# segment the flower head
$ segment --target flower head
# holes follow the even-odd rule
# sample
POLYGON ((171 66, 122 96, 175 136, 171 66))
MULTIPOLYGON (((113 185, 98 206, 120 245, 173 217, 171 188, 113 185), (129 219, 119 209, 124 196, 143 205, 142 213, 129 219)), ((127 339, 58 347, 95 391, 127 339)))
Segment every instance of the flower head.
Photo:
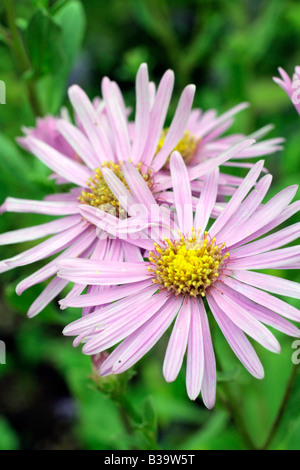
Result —
MULTIPOLYGON (((170 162, 176 212, 168 236, 160 237, 158 232, 134 243, 146 248, 144 260, 112 263, 73 259, 60 261, 59 277, 70 281, 98 286, 114 285, 109 291, 96 295, 70 296, 62 301, 63 306, 84 307, 93 305, 93 312, 65 327, 64 334, 77 336, 76 344, 83 342, 83 353, 96 354, 120 343, 101 366, 99 375, 117 374, 127 370, 149 351, 174 321, 163 365, 163 375, 168 382, 175 380, 181 368, 185 354, 187 362, 186 375, 187 392, 191 399, 195 399, 201 391, 204 402, 208 408, 214 407, 216 388, 216 364, 204 298, 230 346, 248 371, 255 377, 261 379, 264 375, 263 367, 246 334, 271 351, 279 353, 280 349, 278 341, 265 325, 270 326, 292 336, 299 336, 300 330, 286 319, 300 321, 300 311, 271 294, 285 295, 300 298, 299 284, 266 274, 258 273, 255 269, 298 269, 300 265, 300 246, 281 248, 298 238, 300 223, 295 224, 271 234, 265 235, 300 210, 299 202, 290 204, 297 190, 295 186, 283 190, 263 206, 262 202, 271 184, 271 175, 266 175, 258 180, 263 167, 263 160, 255 164, 230 200, 209 228, 209 222, 218 192, 219 170, 215 169, 205 176, 203 189, 194 213, 191 188, 187 168, 178 152, 173 152, 170 162)), ((146 183, 141 183, 141 191, 147 192, 146 183)), ((137 170, 131 165, 131 172, 137 174, 137 170)))

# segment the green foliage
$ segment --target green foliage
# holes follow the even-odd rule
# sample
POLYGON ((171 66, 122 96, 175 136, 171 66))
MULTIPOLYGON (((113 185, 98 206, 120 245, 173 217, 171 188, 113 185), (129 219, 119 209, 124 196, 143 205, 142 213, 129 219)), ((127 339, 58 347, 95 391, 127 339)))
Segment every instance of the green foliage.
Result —
POLYGON ((39 78, 40 76, 54 73, 59 68, 60 68, 63 61, 62 33, 61 29, 47 13, 42 10, 38 10, 31 19, 27 27, 25 35, 27 50, 32 68, 32 72, 35 78, 39 78))

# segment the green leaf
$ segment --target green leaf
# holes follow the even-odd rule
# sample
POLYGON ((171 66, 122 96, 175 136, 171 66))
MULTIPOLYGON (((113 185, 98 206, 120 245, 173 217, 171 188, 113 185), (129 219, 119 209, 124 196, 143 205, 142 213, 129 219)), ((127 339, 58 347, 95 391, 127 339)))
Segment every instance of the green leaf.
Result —
POLYGON ((2 417, 0 417, 0 450, 17 450, 19 446, 18 443, 18 439, 17 435, 10 425, 9 422, 2 417))
POLYGON ((16 197, 21 194, 24 198, 24 190, 27 189, 27 193, 29 192, 30 184, 28 176, 30 171, 28 166, 22 154, 18 149, 16 145, 6 137, 0 134, 0 171, 1 175, 0 196, 0 205, 6 197, 10 194, 16 197))
POLYGON ((64 70, 69 70, 72 65, 74 59, 80 48, 84 35, 86 23, 84 10, 82 4, 75 0, 67 4, 54 15, 55 22, 60 25, 62 33, 61 35, 61 39, 66 58, 64 70))
POLYGON ((145 398, 143 414, 144 418, 144 419, 150 429, 154 430, 156 429, 157 421, 156 414, 152 401, 150 397, 145 398))
POLYGON ((62 65, 64 61, 64 51, 62 43, 62 34, 61 27, 43 10, 38 10, 33 16, 30 21, 25 36, 25 40, 28 53, 32 66, 35 77, 39 77, 56 72, 62 65))
POLYGON ((57 25, 61 27, 61 46, 64 52, 64 61, 61 66, 56 68, 55 73, 46 77, 43 77, 40 83, 40 95, 43 100, 45 109, 52 114, 56 114, 61 106, 66 89, 66 83, 75 59, 80 50, 84 35, 86 25, 85 14, 82 4, 76 0, 62 5, 53 15, 53 19, 57 25))

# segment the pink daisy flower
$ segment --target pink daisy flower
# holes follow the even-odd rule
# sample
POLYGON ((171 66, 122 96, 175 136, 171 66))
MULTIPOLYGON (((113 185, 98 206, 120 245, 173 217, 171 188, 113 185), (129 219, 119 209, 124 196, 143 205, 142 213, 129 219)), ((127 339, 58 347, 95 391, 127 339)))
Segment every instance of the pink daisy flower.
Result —
MULTIPOLYGON (((246 159, 264 156, 275 152, 282 149, 283 138, 274 138, 260 141, 265 135, 273 129, 273 125, 268 125, 257 131, 247 137, 242 134, 231 134, 227 136, 222 135, 233 125, 235 115, 249 106, 248 103, 241 103, 218 117, 215 110, 208 110, 204 112, 200 109, 194 109, 191 113, 184 131, 183 136, 173 150, 179 152, 187 165, 193 194, 200 195, 203 185, 203 174, 200 170, 203 163, 210 162, 231 147, 247 138, 255 139, 257 142, 250 147, 240 150, 229 160, 219 163, 224 167, 252 168, 253 163, 245 162, 246 159)), ((220 172, 219 180, 218 196, 232 195, 236 189, 241 183, 243 178, 220 172)), ((164 166, 160 168, 156 181, 158 189, 162 190, 166 189, 171 185, 171 181, 168 164, 164 163, 164 166)), ((169 194, 163 191, 159 196, 161 201, 168 200, 169 194)), ((163 144, 165 137, 165 130, 158 144, 158 149, 163 144)))
MULTIPOLYGON (((272 233, 267 234, 300 210, 300 202, 290 203, 296 194, 297 186, 287 187, 263 206, 262 202, 271 184, 271 174, 258 179, 263 167, 263 160, 255 164, 216 220, 207 228, 217 195, 219 170, 215 169, 206 175, 202 192, 194 214, 188 171, 179 153, 173 152, 170 164, 176 210, 174 226, 170 228, 169 237, 155 237, 140 240, 141 246, 147 245, 146 260, 135 262, 107 262, 73 259, 60 261, 59 277, 79 284, 83 283, 102 287, 113 286, 110 290, 93 295, 70 296, 62 301, 63 306, 94 307, 93 312, 67 326, 63 334, 77 336, 74 344, 84 343, 83 352, 92 356, 118 345, 100 367, 99 375, 119 374, 131 367, 149 351, 174 322, 163 364, 163 374, 168 383, 176 379, 186 354, 186 383, 188 396, 194 400, 200 393, 207 408, 214 407, 216 391, 216 363, 204 298, 231 348, 248 371, 256 378, 262 379, 264 375, 263 367, 246 334, 272 352, 279 353, 281 345, 265 325, 270 326, 291 336, 299 336, 300 330, 287 320, 300 321, 300 311, 272 294, 300 298, 300 287, 298 283, 256 272, 257 269, 300 269, 300 246, 281 248, 299 237, 300 222, 272 233)), ((143 192, 146 204, 156 204, 144 183, 143 192)), ((138 171, 131 164, 132 171, 138 179, 138 171)))
POLYGON ((277 77, 273 77, 274 82, 278 84, 287 94, 291 100, 297 111, 300 115, 300 67, 296 65, 294 73, 291 79, 285 70, 280 67, 279 66, 278 70, 281 76, 281 79, 277 77))

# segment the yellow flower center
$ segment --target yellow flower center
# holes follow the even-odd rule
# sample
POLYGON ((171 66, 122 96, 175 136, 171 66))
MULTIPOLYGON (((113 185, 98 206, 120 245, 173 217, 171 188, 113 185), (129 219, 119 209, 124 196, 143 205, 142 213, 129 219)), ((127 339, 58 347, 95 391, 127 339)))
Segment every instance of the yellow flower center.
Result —
MULTIPOLYGON (((172 152, 177 150, 181 155, 187 165, 191 160, 192 160, 196 153, 198 145, 201 139, 198 139, 187 130, 183 133, 183 136, 175 147, 172 152)), ((161 136, 157 147, 156 154, 160 151, 164 144, 165 139, 168 131, 168 129, 164 129, 161 134, 161 136)), ((167 166, 170 158, 170 154, 167 160, 165 166, 167 166)))
MULTIPOLYGON (((123 182, 127 189, 129 189, 122 170, 122 166, 123 162, 116 163, 109 161, 101 163, 101 167, 96 169, 93 176, 88 179, 87 185, 90 190, 83 190, 78 199, 81 203, 90 205, 99 208, 104 211, 117 216, 117 217, 122 218, 126 217, 126 212, 120 205, 118 200, 114 195, 107 184, 100 169, 106 167, 113 171, 116 176, 123 182)), ((142 162, 135 166, 150 189, 153 183, 151 176, 152 174, 151 169, 146 172, 142 171, 142 162)))
POLYGON ((220 246, 216 244, 216 240, 210 238, 206 231, 203 238, 199 238, 193 228, 191 237, 187 238, 183 236, 178 240, 172 241, 166 238, 162 247, 155 243, 155 250, 149 254, 149 259, 151 266, 147 269, 153 274, 153 283, 158 284, 177 295, 182 294, 186 294, 195 297, 200 296, 204 297, 206 291, 218 278, 221 273, 229 254, 225 249, 225 243, 220 246))

